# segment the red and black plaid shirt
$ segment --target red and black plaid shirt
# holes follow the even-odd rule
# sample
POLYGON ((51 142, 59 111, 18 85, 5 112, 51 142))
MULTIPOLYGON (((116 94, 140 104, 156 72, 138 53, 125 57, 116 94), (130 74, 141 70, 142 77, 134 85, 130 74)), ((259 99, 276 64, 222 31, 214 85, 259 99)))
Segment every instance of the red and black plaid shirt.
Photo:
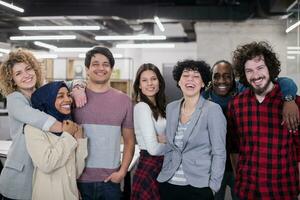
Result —
MULTIPOLYGON (((241 200, 247 199, 252 200, 260 199, 267 200, 269 199, 292 200, 296 199, 299 192, 299 173, 297 159, 299 162, 299 151, 300 137, 299 132, 295 133, 289 133, 287 127, 281 125, 283 104, 282 95, 279 87, 276 83, 274 89, 267 95, 262 103, 258 102, 252 90, 247 90, 234 98, 229 104, 228 109, 228 121, 229 127, 228 134, 236 141, 231 144, 239 154, 239 158, 237 168, 237 174, 235 186, 235 192, 241 200)), ((300 98, 297 96, 296 102, 300 107, 300 98)))

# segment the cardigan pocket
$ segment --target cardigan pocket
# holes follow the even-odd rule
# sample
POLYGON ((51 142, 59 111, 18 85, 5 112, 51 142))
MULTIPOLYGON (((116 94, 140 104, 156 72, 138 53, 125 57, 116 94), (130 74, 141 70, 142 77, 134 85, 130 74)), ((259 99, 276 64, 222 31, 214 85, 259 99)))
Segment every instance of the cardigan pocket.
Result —
POLYGON ((6 160, 5 165, 6 168, 10 168, 21 172, 22 170, 23 172, 24 164, 13 160, 6 160))

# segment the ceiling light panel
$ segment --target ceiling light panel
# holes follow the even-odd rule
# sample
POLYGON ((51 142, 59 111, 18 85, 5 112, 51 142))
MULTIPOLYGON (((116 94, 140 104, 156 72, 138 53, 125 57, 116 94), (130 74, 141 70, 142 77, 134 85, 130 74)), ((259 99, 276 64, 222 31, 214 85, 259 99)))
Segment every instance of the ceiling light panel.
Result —
POLYGON ((7 54, 11 51, 8 49, 7 49, 0 48, 0 52, 3 53, 7 54))
POLYGON ((58 48, 56 46, 41 42, 37 41, 35 41, 34 44, 38 46, 50 49, 54 50, 58 48))
POLYGON ((130 35, 132 36, 128 35, 120 35, 116 36, 97 36, 96 35, 95 40, 166 40, 166 36, 162 35, 130 35))
POLYGON ((171 43, 144 43, 142 44, 118 44, 117 43, 116 48, 175 48, 175 44, 171 43))
POLYGON ((286 33, 290 32, 291 31, 300 25, 300 21, 299 21, 295 23, 286 29, 286 33))
POLYGON ((40 31, 57 30, 100 30, 100 26, 21 26, 17 28, 20 30, 25 30, 36 31, 40 31))
POLYGON ((10 40, 71 40, 76 39, 76 36, 74 35, 46 35, 48 36, 44 35, 39 35, 41 36, 12 36, 11 35, 10 40))
POLYGON ((165 30, 165 29, 159 18, 160 17, 155 16, 154 19, 154 20, 161 31, 164 32, 165 30))
POLYGON ((24 9, 20 7, 16 6, 12 4, 10 4, 1 0, 0 1, 0 5, 2 5, 9 8, 22 13, 24 12, 24 9))

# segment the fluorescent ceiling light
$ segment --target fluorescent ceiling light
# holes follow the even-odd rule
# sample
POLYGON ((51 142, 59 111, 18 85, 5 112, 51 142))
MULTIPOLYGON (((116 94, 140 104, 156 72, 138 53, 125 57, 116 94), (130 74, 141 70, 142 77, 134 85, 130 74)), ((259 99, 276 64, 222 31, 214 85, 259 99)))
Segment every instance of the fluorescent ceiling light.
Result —
POLYGON ((175 44, 171 43, 144 43, 142 44, 118 44, 117 43, 116 48, 175 48, 175 44))
POLYGON ((300 50, 300 47, 296 46, 289 46, 288 45, 287 50, 300 50))
POLYGON ((0 5, 2 5, 14 10, 15 10, 22 13, 24 12, 24 9, 20 7, 16 6, 15 6, 12 4, 10 4, 1 0, 0 1, 0 5))
POLYGON ((37 41, 35 41, 34 44, 38 46, 50 49, 54 50, 58 48, 54 45, 52 45, 45 43, 37 41))
POLYGON ((155 16, 154 19, 154 20, 158 26, 161 31, 164 32, 165 30, 165 29, 159 18, 160 17, 155 16))
MULTIPOLYGON (((115 53, 117 54, 113 53, 113 57, 116 58, 122 58, 123 56, 124 55, 120 54, 115 53)), ((78 57, 81 58, 85 58, 86 56, 86 54, 85 53, 82 53, 78 54, 78 57)))
POLYGON ((58 55, 57 54, 45 53, 33 52, 35 53, 33 53, 36 58, 38 59, 53 58, 53 59, 58 58, 58 55))
POLYGON ((290 32, 292 30, 298 26, 300 25, 300 21, 297 22, 286 29, 286 33, 290 32))
POLYGON ((96 35, 95 40, 166 40, 166 36, 162 35, 130 35, 132 36, 128 35, 120 35, 116 36, 97 36, 96 35))
POLYGON ((287 56, 287 59, 295 59, 297 57, 293 56, 287 56))
POLYGON ((91 49, 93 48, 58 48, 53 50, 56 52, 86 52, 90 50, 91 49))
POLYGON ((300 54, 300 51, 287 51, 287 54, 300 54))
POLYGON ((295 13, 291 13, 283 15, 279 18, 283 20, 288 19, 288 17, 289 17, 295 13))
POLYGON ((19 26, 18 29, 21 30, 31 30, 36 31, 53 30, 100 30, 100 26, 19 26))
POLYGON ((286 10, 287 12, 293 8, 297 3, 299 1, 295 0, 286 10))
POLYGON ((76 36, 74 35, 45 35, 43 36, 12 36, 11 35, 10 40, 71 40, 76 39, 76 36))
POLYGON ((35 45, 50 49, 51 50, 53 50, 55 52, 71 52, 69 53, 76 52, 86 52, 90 50, 91 49, 92 49, 91 47, 81 48, 76 47, 72 48, 63 48, 65 47, 60 48, 54 45, 52 45, 45 43, 37 41, 34 42, 35 45))
POLYGON ((7 54, 10 52, 10 51, 11 50, 7 49, 0 48, 0 52, 7 54))

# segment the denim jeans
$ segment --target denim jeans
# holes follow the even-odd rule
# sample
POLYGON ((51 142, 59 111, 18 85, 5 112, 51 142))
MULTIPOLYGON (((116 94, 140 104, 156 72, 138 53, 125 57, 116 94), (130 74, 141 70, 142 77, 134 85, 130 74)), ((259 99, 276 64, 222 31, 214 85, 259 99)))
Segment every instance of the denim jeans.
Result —
POLYGON ((121 199, 121 195, 120 184, 111 182, 87 182, 89 183, 82 182, 78 182, 78 188, 80 192, 81 196, 83 200, 119 200, 121 199))

